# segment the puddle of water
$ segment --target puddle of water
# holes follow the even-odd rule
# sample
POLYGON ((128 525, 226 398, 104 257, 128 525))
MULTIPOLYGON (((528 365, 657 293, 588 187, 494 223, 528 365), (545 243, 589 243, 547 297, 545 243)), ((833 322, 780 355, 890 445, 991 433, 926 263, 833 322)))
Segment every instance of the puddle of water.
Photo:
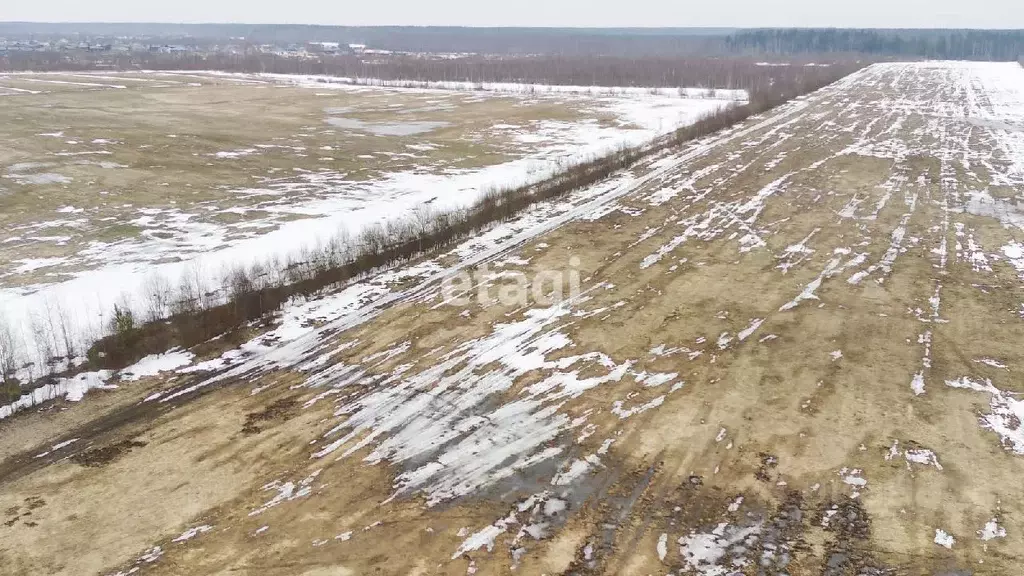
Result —
POLYGON ((409 136, 427 133, 450 125, 450 123, 437 121, 423 121, 380 123, 373 123, 355 119, 340 117, 331 117, 327 119, 327 123, 336 127, 367 132, 380 136, 409 136))
POLYGON ((40 174, 21 174, 13 175, 14 180, 20 184, 34 184, 38 185, 53 184, 63 184, 71 182, 72 179, 59 174, 49 173, 42 173, 40 174))

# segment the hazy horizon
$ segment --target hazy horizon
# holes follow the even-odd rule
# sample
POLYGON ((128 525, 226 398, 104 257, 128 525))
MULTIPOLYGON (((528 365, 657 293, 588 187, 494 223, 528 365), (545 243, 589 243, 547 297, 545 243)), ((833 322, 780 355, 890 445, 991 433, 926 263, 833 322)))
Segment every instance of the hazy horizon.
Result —
POLYGON ((448 0, 427 3, 410 0, 342 6, 325 0, 296 0, 289 3, 183 0, 170 4, 143 4, 127 0, 99 0, 85 4, 77 0, 50 0, 31 3, 12 3, 0 7, 0 21, 33 23, 200 24, 367 26, 428 26, 564 28, 811 28, 828 27, 845 28, 984 29, 1003 30, 1024 29, 1024 3, 1009 6, 1004 0, 979 0, 969 5, 953 0, 866 0, 853 4, 829 5, 813 0, 789 0, 769 4, 745 0, 730 3, 682 5, 664 0, 635 0, 627 5, 609 0, 524 0, 508 5, 488 5, 469 0, 448 0))
POLYGON ((851 26, 815 25, 799 26, 765 25, 736 26, 714 25, 675 26, 657 25, 641 26, 555 25, 421 24, 328 24, 301 22, 199 21, 143 20, 86 20, 66 21, 44 20, 10 20, 0 19, 0 24, 21 24, 44 25, 49 24, 65 26, 72 25, 125 25, 210 26, 288 26, 368 28, 455 28, 478 29, 546 29, 557 30, 561 29, 582 30, 697 30, 701 31, 730 30, 781 29, 893 30, 964 30, 1009 32, 1016 31, 1024 31, 1024 26, 1016 27, 928 26, 851 26))

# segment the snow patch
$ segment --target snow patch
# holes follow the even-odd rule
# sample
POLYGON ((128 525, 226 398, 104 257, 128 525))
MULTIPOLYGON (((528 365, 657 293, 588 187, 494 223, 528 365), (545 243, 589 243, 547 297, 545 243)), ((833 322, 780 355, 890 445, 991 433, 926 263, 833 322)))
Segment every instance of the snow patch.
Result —
POLYGON ((940 529, 936 529, 934 541, 937 545, 941 546, 948 549, 952 549, 956 541, 953 536, 940 529))
POLYGON ((174 349, 166 353, 149 356, 120 372, 120 378, 124 381, 137 381, 143 378, 157 375, 163 372, 169 372, 190 365, 195 355, 190 352, 178 349, 174 349))

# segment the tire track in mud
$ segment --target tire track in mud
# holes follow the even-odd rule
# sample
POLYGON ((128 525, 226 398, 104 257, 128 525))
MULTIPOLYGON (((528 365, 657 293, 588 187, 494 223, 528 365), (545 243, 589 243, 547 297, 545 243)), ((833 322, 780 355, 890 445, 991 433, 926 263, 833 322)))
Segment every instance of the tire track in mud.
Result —
MULTIPOLYGON (((871 549, 871 519, 860 499, 843 496, 829 496, 776 487, 770 490, 776 503, 749 491, 738 494, 726 492, 721 486, 705 485, 701 476, 691 476, 675 482, 657 477, 666 473, 662 463, 639 469, 620 478, 610 490, 601 490, 596 503, 586 504, 597 511, 588 521, 592 529, 563 576, 583 576, 629 572, 628 559, 642 553, 637 549, 646 536, 660 533, 656 550, 663 567, 671 573, 726 574, 748 574, 760 576, 785 576, 792 574, 830 576, 895 576, 901 569, 878 561, 871 549), (718 566, 731 568, 732 572, 716 572, 718 566), (817 546, 809 543, 810 538, 819 542, 817 546), (679 549, 678 555, 668 549, 679 549)), ((777 477, 762 468, 749 473, 767 485, 775 485, 777 477)), ((776 465, 772 456, 761 456, 776 465)))

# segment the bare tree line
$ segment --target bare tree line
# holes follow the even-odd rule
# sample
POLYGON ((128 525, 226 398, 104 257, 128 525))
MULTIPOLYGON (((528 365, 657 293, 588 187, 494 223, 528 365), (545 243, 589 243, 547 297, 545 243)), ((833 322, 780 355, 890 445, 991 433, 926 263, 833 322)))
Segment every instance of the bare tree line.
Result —
POLYGON ((0 316, 0 401, 7 396, 17 398, 19 378, 30 384, 40 378, 44 378, 51 374, 72 369, 74 360, 86 351, 88 345, 102 337, 103 333, 83 334, 75 333, 75 323, 72 318, 72 309, 62 302, 46 300, 44 304, 44 314, 33 314, 24 325, 15 327, 0 316))
POLYGON ((153 54, 97 55, 80 54, 73 57, 56 53, 13 53, 0 60, 0 71, 123 70, 150 70, 183 71, 215 70, 231 72, 324 75, 391 81, 438 82, 488 82, 588 86, 652 87, 692 87, 759 91, 773 85, 789 85, 832 76, 825 66, 805 64, 841 64, 848 61, 833 56, 823 60, 804 59, 771 66, 752 58, 713 58, 707 57, 681 58, 657 57, 636 58, 583 56, 520 56, 499 58, 482 56, 449 59, 399 54, 372 56, 345 55, 302 58, 268 54, 232 54, 218 52, 206 54, 195 53, 180 55, 153 54))

